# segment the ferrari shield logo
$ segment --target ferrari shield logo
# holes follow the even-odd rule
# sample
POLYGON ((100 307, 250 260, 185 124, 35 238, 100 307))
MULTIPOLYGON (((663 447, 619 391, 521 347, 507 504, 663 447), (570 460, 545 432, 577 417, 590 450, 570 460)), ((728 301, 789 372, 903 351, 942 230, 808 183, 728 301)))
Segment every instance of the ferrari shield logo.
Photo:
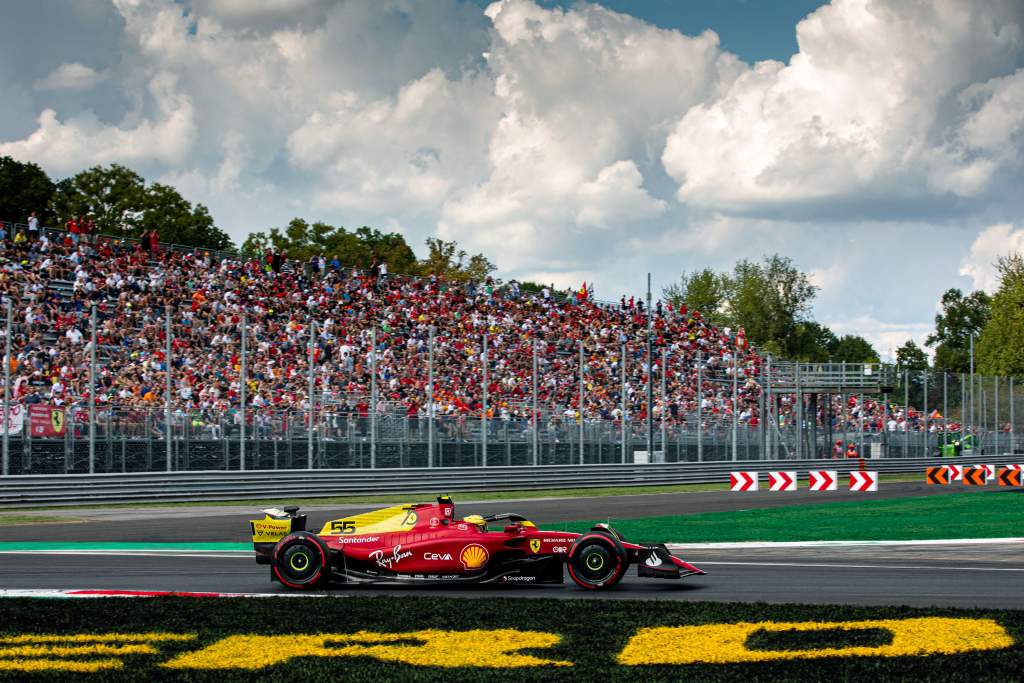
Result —
POLYGON ((64 414, 63 410, 52 410, 50 415, 51 421, 51 425, 54 431, 62 434, 64 425, 64 414))
POLYGON ((532 552, 536 554, 540 552, 541 546, 541 539, 531 539, 529 544, 532 552))

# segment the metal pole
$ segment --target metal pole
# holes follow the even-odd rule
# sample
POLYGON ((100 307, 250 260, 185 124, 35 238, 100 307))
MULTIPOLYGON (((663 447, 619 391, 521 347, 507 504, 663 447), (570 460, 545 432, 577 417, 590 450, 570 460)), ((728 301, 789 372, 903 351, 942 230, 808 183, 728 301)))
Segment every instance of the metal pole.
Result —
POLYGON ((904 431, 904 445, 902 457, 908 457, 909 441, 909 431, 910 427, 909 418, 909 370, 905 370, 904 373, 904 431))
POLYGON ((172 446, 172 411, 171 407, 172 397, 172 335, 171 308, 168 304, 165 308, 165 436, 166 458, 166 471, 171 471, 173 463, 172 446))
POLYGON ((481 359, 483 373, 482 390, 481 428, 482 464, 485 468, 487 464, 488 439, 487 428, 488 392, 488 335, 486 330, 483 335, 483 347, 481 359))
POLYGON ((584 413, 585 391, 584 366, 584 343, 581 338, 579 345, 579 403, 578 407, 579 417, 579 463, 584 464, 584 413))
POLYGON ((627 415, 626 380, 626 345, 624 341, 621 345, 620 364, 620 377, 621 381, 620 398, 620 407, 621 413, 620 420, 621 462, 626 464, 627 444, 627 425, 626 427, 627 415))
POLYGON ((994 378, 994 424, 995 430, 993 438, 994 442, 994 453, 998 455, 999 453, 999 424, 999 378, 997 374, 994 378))
POLYGON ((970 355, 970 403, 970 433, 973 434, 975 429, 975 408, 974 353, 974 336, 973 333, 970 337, 969 355, 970 355))
POLYGON ((4 429, 2 439, 2 474, 6 477, 9 473, 9 441, 10 419, 10 377, 11 355, 12 313, 12 301, 8 295, 5 302, 6 314, 5 335, 4 376, 3 403, 3 413, 4 429))
POLYGON ((738 407, 738 366, 739 344, 737 339, 734 345, 733 354, 733 376, 732 399, 732 460, 736 462, 737 458, 738 418, 739 405, 738 407))
POLYGON ((943 420, 942 425, 943 435, 941 443, 945 444, 948 431, 949 420, 948 407, 948 374, 943 370, 943 411, 942 409, 943 420))
POLYGON ((377 431, 376 427, 377 409, 377 369, 376 358, 377 354, 376 341, 376 327, 371 328, 371 348, 370 361, 371 383, 370 438, 370 465, 371 469, 376 468, 376 443, 377 431))
POLYGON ((95 380, 96 368, 96 349, 97 341, 96 326, 97 320, 96 305, 92 303, 90 321, 90 361, 89 384, 89 474, 95 473, 95 423, 96 419, 95 410, 95 400, 96 384, 95 380))
POLYGON ((703 444, 702 405, 703 396, 702 357, 702 353, 699 349, 696 356, 697 366, 697 387, 696 398, 697 408, 696 412, 697 420, 697 458, 698 462, 703 462, 703 444))
POLYGON ((315 411, 315 405, 316 401, 315 392, 315 377, 314 373, 315 357, 315 346, 316 324, 315 320, 310 320, 310 324, 308 350, 308 388, 307 392, 309 408, 308 413, 307 438, 307 469, 313 469, 314 449, 315 411))
POLYGON ((647 273, 647 292, 646 296, 647 306, 647 342, 646 347, 647 369, 647 408, 646 412, 647 434, 646 443, 649 463, 653 457, 653 383, 653 365, 652 330, 653 314, 651 304, 651 274, 647 273))
POLYGON ((435 327, 430 325, 428 335, 428 383, 426 395, 427 404, 428 434, 428 467, 434 467, 434 341, 435 327))
POLYGON ((928 445, 929 441, 928 422, 929 418, 928 411, 928 374, 926 370, 922 372, 923 392, 923 398, 922 402, 923 406, 922 412, 923 418, 923 448, 922 457, 928 457, 928 445))
POLYGON ((667 349, 662 347, 661 370, 661 384, 660 388, 661 394, 661 412, 660 429, 661 433, 662 457, 665 462, 667 462, 667 414, 668 407, 667 396, 667 380, 666 376, 667 360, 667 349))
POLYGON ((1015 454, 1015 418, 1014 379, 1011 375, 1009 382, 1010 417, 1009 442, 1010 440, 1010 453, 1015 454))
POLYGON ((241 342, 240 365, 240 470, 245 471, 246 443, 246 414, 247 392, 247 367, 246 363, 247 347, 247 317, 243 314, 241 321, 241 342))
POLYGON ((803 435, 804 411, 800 364, 797 360, 795 364, 796 368, 795 374, 797 403, 796 408, 796 457, 798 460, 803 458, 803 435))
POLYGON ((539 431, 540 427, 539 423, 538 404, 538 369, 537 340, 534 338, 532 346, 532 437, 533 463, 535 466, 539 464, 539 431))

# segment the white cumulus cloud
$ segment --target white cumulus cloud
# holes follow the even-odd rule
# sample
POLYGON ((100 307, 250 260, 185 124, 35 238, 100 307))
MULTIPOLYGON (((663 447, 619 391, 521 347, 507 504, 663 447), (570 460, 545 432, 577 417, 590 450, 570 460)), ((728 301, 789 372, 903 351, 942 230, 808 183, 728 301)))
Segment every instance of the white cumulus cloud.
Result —
POLYGON ((105 76, 92 68, 76 62, 62 64, 44 78, 37 81, 34 85, 35 89, 46 90, 84 90, 92 87, 101 81, 105 76))
POLYGON ((989 226, 979 234, 972 243, 968 254, 960 270, 960 275, 971 278, 974 289, 981 289, 991 294, 997 290, 999 283, 999 276, 996 266, 999 259, 1014 254, 1024 254, 1024 229, 1016 229, 1010 222, 989 226))

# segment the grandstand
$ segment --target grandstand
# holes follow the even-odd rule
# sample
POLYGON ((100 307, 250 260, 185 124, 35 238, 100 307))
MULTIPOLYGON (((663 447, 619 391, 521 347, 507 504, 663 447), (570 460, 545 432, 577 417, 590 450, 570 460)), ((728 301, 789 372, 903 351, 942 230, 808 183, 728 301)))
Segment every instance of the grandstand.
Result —
MULTIPOLYGON (((22 226, 7 223, 0 258, 0 292, 12 302, 9 403, 50 405, 65 412, 71 440, 99 429, 106 448, 106 469, 117 469, 113 434, 121 437, 121 467, 127 468, 124 440, 148 441, 144 470, 162 466, 159 441, 176 441, 173 467, 244 465, 244 438, 204 455, 199 444, 235 436, 273 444, 273 466, 282 466, 278 441, 289 439, 288 466, 444 463, 444 443, 460 443, 448 462, 486 464, 488 437, 501 462, 545 462, 539 441, 547 445, 551 461, 613 461, 632 459, 635 446, 650 458, 691 459, 742 457, 773 442, 763 423, 766 360, 745 342, 742 330, 717 329, 696 312, 622 298, 618 303, 598 302, 585 293, 566 299, 523 291, 512 281, 460 282, 367 272, 345 267, 294 262, 94 236, 90 240, 49 228, 30 239, 22 226), (331 458, 331 441, 346 444, 345 458, 331 458), (89 393, 95 334, 96 390, 89 393), (300 457, 305 435, 308 461, 300 457), (379 452, 390 440, 400 446, 379 452)), ((813 410, 813 423, 871 432, 928 430, 918 411, 889 408, 847 379, 849 391, 827 390, 832 398, 813 410)), ((794 455, 783 432, 795 412, 794 387, 786 387, 768 405, 778 454, 794 455)), ((64 469, 83 468, 77 445, 65 456, 64 469)), ((252 467, 270 466, 257 445, 252 467)), ((960 428, 945 419, 940 429, 960 428)))

